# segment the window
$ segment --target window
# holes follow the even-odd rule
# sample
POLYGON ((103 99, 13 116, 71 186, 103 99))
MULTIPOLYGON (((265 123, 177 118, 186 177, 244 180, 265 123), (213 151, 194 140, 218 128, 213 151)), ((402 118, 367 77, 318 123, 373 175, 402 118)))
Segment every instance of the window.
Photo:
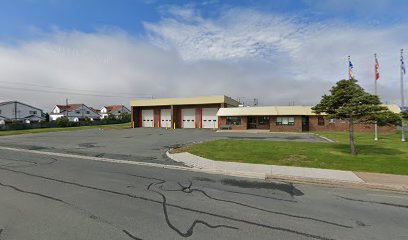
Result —
POLYGON ((268 117, 258 117, 258 124, 261 125, 269 125, 270 121, 270 118, 268 117))
POLYGON ((119 109, 118 113, 120 114, 121 112, 119 109))
POLYGON ((329 120, 329 123, 334 124, 336 121, 337 120, 333 118, 329 120))
POLYGON ((80 114, 80 111, 75 111, 76 114, 80 114))
POLYGON ((318 125, 320 126, 324 126, 325 125, 325 121, 323 117, 318 117, 318 125))
POLYGON ((90 111, 86 111, 86 114, 90 114, 90 111))
POLYGON ((30 114, 34 115, 37 114, 37 111, 29 111, 29 115, 30 114))
POLYGON ((294 125, 294 117, 277 117, 276 124, 277 125, 294 125))
POLYGON ((241 117, 227 117, 226 120, 226 124, 229 125, 241 125, 241 117))

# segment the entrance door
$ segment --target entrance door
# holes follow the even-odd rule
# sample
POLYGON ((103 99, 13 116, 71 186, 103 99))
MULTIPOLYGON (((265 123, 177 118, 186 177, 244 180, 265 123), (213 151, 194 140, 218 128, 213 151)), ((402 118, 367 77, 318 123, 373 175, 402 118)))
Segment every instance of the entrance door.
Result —
POLYGON ((302 131, 309 131, 309 117, 307 116, 302 116, 302 131))
POLYGON ((193 109, 182 109, 181 113, 182 117, 181 116, 182 124, 182 128, 195 128, 195 108, 191 108, 193 109))
POLYGON ((218 108, 203 108, 202 111, 202 128, 210 128, 214 129, 218 128, 218 118, 217 116, 218 108))
POLYGON ((153 127, 154 123, 154 117, 153 110, 142 110, 142 127, 153 127))
POLYGON ((171 109, 161 109, 160 116, 161 117, 160 122, 160 126, 164 128, 169 128, 173 127, 171 125, 171 109))
POLYGON ((250 129, 256 129, 257 127, 257 117, 254 117, 248 116, 248 124, 247 128, 250 129))

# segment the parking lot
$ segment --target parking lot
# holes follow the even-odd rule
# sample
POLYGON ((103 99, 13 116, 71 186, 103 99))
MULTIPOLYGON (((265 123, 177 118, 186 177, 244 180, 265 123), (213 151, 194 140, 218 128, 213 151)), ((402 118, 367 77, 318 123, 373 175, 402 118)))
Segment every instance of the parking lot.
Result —
POLYGON ((73 131, 68 131, 10 136, 0 138, 0 145, 4 146, 47 151, 111 158, 136 161, 142 161, 171 164, 177 164, 166 157, 165 152, 172 147, 197 142, 214 140, 219 139, 250 140, 287 141, 324 142, 325 140, 313 134, 291 133, 244 133, 228 132, 218 133, 212 130, 198 129, 164 129, 138 128, 136 129, 108 130, 96 129, 73 131))

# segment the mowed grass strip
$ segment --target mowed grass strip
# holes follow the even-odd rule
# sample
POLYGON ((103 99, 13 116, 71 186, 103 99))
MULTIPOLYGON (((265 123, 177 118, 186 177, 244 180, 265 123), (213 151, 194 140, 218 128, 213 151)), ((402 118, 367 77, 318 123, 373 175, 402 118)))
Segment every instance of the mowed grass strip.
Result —
POLYGON ((14 130, 10 130, 0 131, 0 136, 19 135, 23 134, 38 133, 54 132, 65 131, 72 131, 77 130, 92 129, 96 128, 105 129, 123 129, 130 128, 130 123, 123 123, 119 124, 100 125, 86 126, 74 127, 54 128, 40 128, 34 129, 14 130))
POLYGON ((188 148, 188 152, 205 158, 222 161, 232 161, 248 163, 291 166, 332 169, 382 173, 408 175, 408 143, 401 142, 401 134, 394 134, 380 135, 380 142, 374 142, 373 138, 373 134, 357 133, 356 138, 358 156, 354 157, 350 156, 350 149, 348 143, 348 133, 339 132, 335 133, 318 133, 337 142, 333 143, 289 142, 279 141, 247 140, 217 140, 193 145, 188 148))

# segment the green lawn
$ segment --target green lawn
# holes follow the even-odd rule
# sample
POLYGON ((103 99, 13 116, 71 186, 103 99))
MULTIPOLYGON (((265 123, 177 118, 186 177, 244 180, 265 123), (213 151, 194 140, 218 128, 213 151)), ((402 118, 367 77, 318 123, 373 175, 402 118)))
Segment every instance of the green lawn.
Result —
POLYGON ((0 131, 0 136, 16 135, 32 133, 43 133, 48 132, 69 131, 77 130, 90 129, 96 128, 109 129, 121 129, 130 128, 130 123, 123 123, 121 124, 116 124, 102 125, 86 126, 76 127, 56 128, 42 128, 36 129, 16 130, 0 131))
POLYGON ((193 145, 186 150, 193 154, 214 160, 227 161, 233 161, 251 163, 307 167, 359 171, 385 173, 393 174, 408 175, 408 142, 402 143, 400 140, 401 134, 380 135, 380 142, 373 142, 373 134, 357 133, 356 138, 358 156, 352 157, 349 152, 348 137, 348 133, 341 132, 331 133, 317 133, 336 141, 335 143, 316 143, 294 142, 284 142, 252 140, 219 140, 193 145))

